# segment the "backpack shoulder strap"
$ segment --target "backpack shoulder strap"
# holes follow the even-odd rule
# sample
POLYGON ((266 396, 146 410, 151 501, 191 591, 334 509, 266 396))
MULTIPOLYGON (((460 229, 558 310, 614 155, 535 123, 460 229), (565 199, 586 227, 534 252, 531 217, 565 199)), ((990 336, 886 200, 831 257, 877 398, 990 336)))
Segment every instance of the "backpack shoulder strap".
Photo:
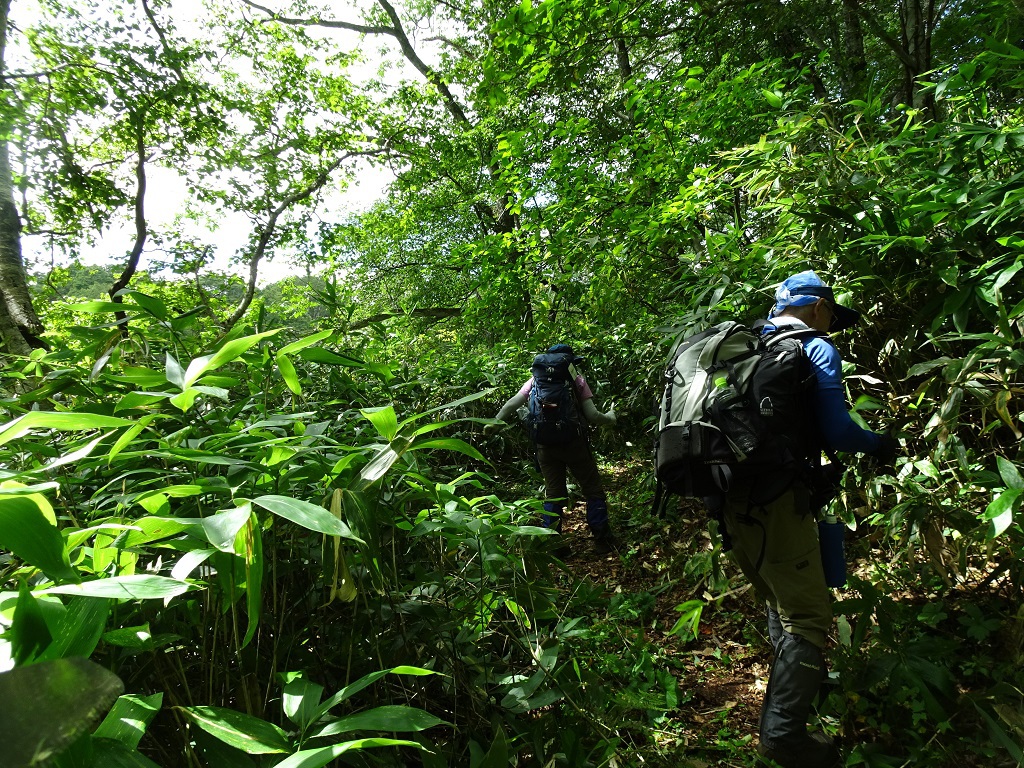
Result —
POLYGON ((806 326, 799 327, 781 328, 774 326, 767 320, 761 319, 752 326, 752 330, 759 335, 765 345, 769 348, 776 345, 786 339, 797 339, 802 341, 813 338, 821 338, 829 340, 828 334, 806 326), (773 328, 766 332, 765 328, 773 328))

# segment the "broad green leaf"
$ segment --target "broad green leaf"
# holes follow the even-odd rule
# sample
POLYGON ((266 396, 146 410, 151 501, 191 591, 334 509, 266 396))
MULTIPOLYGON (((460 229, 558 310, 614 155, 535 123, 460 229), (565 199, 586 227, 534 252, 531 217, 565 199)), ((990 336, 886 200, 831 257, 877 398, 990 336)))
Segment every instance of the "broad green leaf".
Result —
POLYGON ((135 302, 149 314, 159 320, 167 320, 168 314, 166 307, 161 300, 138 291, 131 290, 124 291, 124 295, 131 296, 135 302))
POLYGON ((283 347, 278 351, 278 355, 289 355, 326 339, 334 334, 334 330, 325 330, 313 334, 291 343, 283 347))
POLYGON ((464 454, 480 461, 486 461, 482 454, 475 448, 461 439, 455 438, 439 438, 415 442, 408 450, 421 450, 425 449, 444 450, 449 450, 464 454))
POLYGON ((152 651, 155 647, 149 623, 143 625, 128 627, 123 627, 103 633, 102 639, 105 643, 134 651, 152 651))
POLYGON ((36 471, 41 472, 50 472, 62 466, 74 463, 91 455, 99 443, 108 437, 110 433, 105 433, 90 441, 85 445, 78 449, 70 453, 64 455, 53 461, 36 471))
POLYGON ((285 715, 303 731, 315 721, 324 688, 320 685, 312 682, 301 676, 295 676, 285 684, 282 696, 282 705, 285 715))
POLYGON ((301 387, 295 367, 286 355, 279 353, 275 359, 279 370, 286 385, 290 391, 297 395, 301 393, 301 387))
POLYGON ((1013 513, 1017 500, 1024 494, 1024 490, 1015 488, 1004 491, 991 502, 986 509, 983 518, 990 521, 990 527, 986 538, 990 540, 995 539, 1007 530, 1013 522, 1013 513))
POLYGON ((201 757, 203 766, 216 766, 216 768, 257 768, 257 762, 261 759, 251 757, 240 750, 217 739, 200 729, 192 729, 197 752, 201 757))
POLYGON ((346 367, 360 368, 364 367, 364 363, 351 358, 345 357, 321 348, 314 347, 303 349, 299 351, 299 357, 308 361, 341 366, 346 367))
POLYGON ((96 314, 120 312, 126 309, 125 305, 121 303, 97 300, 72 304, 67 309, 86 314, 96 314))
POLYGON ((127 533, 121 542, 123 548, 130 548, 139 546, 163 539, 173 538, 187 532, 193 532, 195 528, 193 522, 180 519, 161 517, 143 517, 136 521, 131 531, 127 533))
POLYGON ((997 457, 997 463, 1000 475, 1007 488, 1020 490, 1024 490, 1024 481, 1016 465, 1001 456, 997 457))
POLYGON ((378 747, 395 746, 411 747, 422 750, 426 748, 417 742, 383 738, 370 738, 313 749, 299 751, 277 764, 274 768, 321 768, 346 752, 378 747))
MULTIPOLYGON (((364 466, 360 473, 360 476, 364 484, 369 485, 383 477, 401 456, 401 453, 391 446, 387 445, 380 448, 374 458, 364 466)), ((403 448, 407 448, 409 443, 406 441, 402 444, 403 448)))
POLYGON ((138 422, 128 429, 119 437, 110 450, 108 456, 108 464, 112 463, 119 453, 128 445, 153 421, 157 418, 157 414, 151 414, 142 417, 138 422))
POLYGON ((393 379, 395 375, 389 367, 383 364, 367 362, 345 357, 318 347, 309 347, 299 351, 298 356, 305 360, 312 362, 362 369, 378 377, 386 383, 393 379))
POLYGON ((98 531, 109 531, 116 530, 120 532, 127 530, 137 530, 138 528, 134 525, 124 525, 120 523, 101 523, 87 528, 80 528, 76 530, 71 530, 67 528, 63 531, 69 552, 80 546, 91 539, 98 531))
POLYGON ((221 512, 209 517, 189 520, 200 525, 208 541, 218 550, 233 554, 238 554, 235 547, 236 536, 251 517, 251 504, 244 504, 237 508, 221 512))
POLYGON ((205 706, 181 708, 197 726, 223 742, 248 754, 291 753, 291 744, 285 732, 273 724, 252 716, 226 708, 205 706))
POLYGON ((255 512, 251 510, 248 522, 237 534, 235 548, 244 557, 247 618, 248 624, 242 643, 243 649, 251 642, 259 626, 263 598, 262 591, 265 562, 263 553, 262 532, 259 519, 255 512))
POLYGON ((401 427, 435 413, 443 411, 453 410, 467 403, 475 401, 487 396, 494 392, 494 388, 488 388, 463 397, 455 401, 449 402, 403 420, 401 427))
MULTIPOLYGON (((60 488, 60 484, 52 481, 32 484, 28 485, 13 481, 6 481, 0 484, 0 497, 5 496, 24 496, 28 494, 35 494, 60 488)), ((54 515, 51 520, 56 524, 56 518, 54 515)))
POLYGON ((19 593, 11 624, 5 635, 11 642, 12 654, 16 664, 23 665, 38 655, 49 646, 53 638, 45 620, 42 610, 26 583, 22 581, 19 589, 19 593))
POLYGON ((169 402, 184 413, 191 409, 200 393, 199 389, 195 387, 189 387, 179 394, 171 398, 169 402))
POLYGON ((2 761, 5 766, 42 766, 52 757, 62 752, 93 726, 122 692, 123 686, 119 678, 101 666, 84 658, 69 658, 49 661, 16 668, 0 675, 0 700, 7 705, 0 707, 0 741, 3 751, 2 761))
POLYGON ((324 508, 304 501, 282 496, 268 495, 253 499, 252 503, 305 528, 317 532, 361 542, 351 531, 347 525, 324 508))
POLYGON ((404 666, 399 666, 392 668, 378 671, 368 674, 342 689, 321 704, 318 710, 318 718, 334 707, 385 676, 389 674, 401 674, 415 676, 424 676, 438 674, 434 671, 416 667, 404 666))
POLYGON ((0 428, 0 446, 25 434, 34 429, 55 429, 61 431, 80 431, 96 429, 106 429, 132 426, 134 422, 127 419, 97 414, 41 411, 31 411, 0 428))
POLYGON ((130 600, 159 599, 169 598, 201 588, 197 585, 158 575, 132 575, 104 578, 72 585, 63 585, 42 590, 40 594, 62 594, 130 600))
POLYGON ((194 570, 198 567, 217 551, 213 549, 204 549, 202 550, 192 550, 185 553, 174 566, 171 572, 171 577, 176 579, 183 580, 189 578, 194 570))
POLYGON ((357 731, 415 732, 428 729, 445 722, 435 716, 423 710, 406 706, 386 705, 343 717, 329 724, 316 733, 318 737, 330 736, 357 731))
POLYGON ((137 748, 147 728, 162 706, 163 693, 158 693, 148 696, 122 695, 115 703, 108 715, 93 733, 94 737, 116 740, 133 750, 137 748))
MULTIPOLYGON (((63 537, 57 527, 53 511, 48 501, 41 494, 13 495, 0 495, 0 548, 9 550, 22 560, 40 570, 56 581, 67 581, 76 582, 80 580, 76 571, 72 568, 63 537)), ((4 483, 7 488, 13 487, 11 483, 4 483)))
POLYGON ((196 385, 191 388, 200 393, 226 401, 230 399, 230 390, 221 387, 206 385, 196 385))
MULTIPOLYGON (((141 367, 127 366, 121 376, 108 376, 111 381, 126 383, 145 390, 149 390, 164 386, 168 381, 180 387, 179 383, 170 379, 167 370, 161 372, 141 367)), ((174 361, 179 372, 181 367, 174 361)))
POLYGON ((89 658, 97 646, 105 628, 109 613, 109 601, 87 597, 74 597, 67 600, 66 610, 61 614, 56 624, 50 627, 55 641, 48 646, 40 658, 47 659, 78 657, 89 658))
POLYGON ((279 333, 279 329, 277 329, 228 341, 216 352, 192 360, 185 371, 182 389, 187 389, 197 382, 203 375, 220 367, 225 364, 238 358, 263 339, 279 333))
MULTIPOLYGON (((357 591, 349 570, 340 538, 335 536, 330 539, 333 549, 333 567, 328 571, 331 587, 327 602, 328 604, 337 599, 347 602, 353 601, 357 595, 357 591)), ((331 496, 330 513, 339 520, 343 517, 345 489, 335 489, 331 496)))
POLYGON ((177 359, 168 352, 165 355, 165 360, 166 380, 172 384, 182 389, 185 389, 184 378, 184 371, 177 359))
POLYGON ((392 405, 379 408, 373 409, 364 409, 359 412, 372 423, 382 437, 389 441, 393 441, 398 431, 398 422, 396 413, 392 405))
MULTIPOLYGON (((102 768, 161 768, 160 766, 135 749, 127 746, 119 741, 93 736, 89 743, 92 753, 92 766, 102 766, 102 768)), ((71 767, 60 764, 57 768, 69 768, 71 767)))
POLYGON ((138 391, 129 393, 120 398, 114 408, 114 412, 143 408, 162 403, 166 401, 173 396, 173 393, 161 392, 144 392, 138 391))
POLYGON ((474 768, 505 768, 509 762, 508 745, 504 730, 500 725, 498 725, 490 747, 482 761, 474 768))

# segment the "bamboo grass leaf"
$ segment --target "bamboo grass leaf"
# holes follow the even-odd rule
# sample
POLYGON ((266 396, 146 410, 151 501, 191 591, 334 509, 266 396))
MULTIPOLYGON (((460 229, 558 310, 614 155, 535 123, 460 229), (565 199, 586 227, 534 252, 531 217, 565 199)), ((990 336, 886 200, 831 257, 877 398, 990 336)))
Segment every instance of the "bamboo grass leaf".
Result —
POLYGON ((401 746, 425 749, 425 747, 417 742, 384 738, 370 738, 313 749, 300 751, 294 754, 277 764, 275 768, 321 768, 348 751, 390 746, 401 746))
MULTIPOLYGON (((48 501, 40 494, 13 495, 6 493, 0 496, 0 548, 9 550, 22 560, 56 580, 78 582, 80 578, 72 566, 65 545, 65 541, 57 527, 54 512, 48 501)), ((13 482, 3 483, 5 490, 18 486, 13 482)))
POLYGON ((189 591, 200 589, 199 585, 163 576, 139 574, 98 579, 77 584, 55 586, 41 590, 39 594, 61 594, 129 600, 162 599, 174 597, 189 591))
POLYGON ((280 728, 273 724, 252 716, 226 708, 206 706, 182 707, 188 717, 200 728, 221 741, 248 754, 277 754, 291 752, 292 747, 286 733, 280 728))
POLYGON ((317 732, 316 737, 330 736, 357 731, 415 732, 428 729, 445 722, 424 710, 406 706, 394 705, 386 705, 349 715, 332 722, 317 732))
POLYGON ((359 538, 355 536, 346 524, 322 507, 300 500, 288 497, 273 495, 268 495, 253 499, 252 503, 305 528, 317 532, 361 542, 359 538))

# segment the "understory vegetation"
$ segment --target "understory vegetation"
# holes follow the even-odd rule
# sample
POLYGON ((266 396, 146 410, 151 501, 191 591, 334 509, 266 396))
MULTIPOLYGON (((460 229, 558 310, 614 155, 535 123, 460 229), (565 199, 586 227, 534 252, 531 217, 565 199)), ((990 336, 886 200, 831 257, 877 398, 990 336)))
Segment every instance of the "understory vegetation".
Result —
POLYGON ((770 660, 760 603, 725 555, 700 506, 679 499, 653 512, 652 413, 672 340, 728 318, 751 322, 767 314, 776 284, 791 273, 814 268, 865 321, 837 336, 853 418, 901 444, 893 467, 850 455, 832 512, 846 522, 850 582, 835 594, 830 685, 816 716, 856 766, 1024 766, 1024 417, 1024 161, 1024 21, 1019 3, 742 2, 717 6, 551 0, 505 4, 375 3, 347 23, 309 4, 211 3, 205 31, 190 38, 175 26, 174 2, 119 3, 109 19, 87 4, 40 3, 41 19, 14 25, 20 0, 3 0, 3 27, 25 50, 4 53, 0 176, 0 692, 18 714, 2 716, 9 765, 315 768, 319 766, 753 766, 759 704, 770 660), (522 429, 484 434, 501 404, 524 383, 533 355, 558 341, 574 346, 600 407, 615 406, 619 424, 590 436, 609 488, 618 552, 591 552, 579 507, 567 519, 568 558, 539 524, 543 483, 522 429), (237 254, 246 278, 215 268, 212 247, 178 221, 153 230, 146 222, 146 168, 176 169, 189 180, 188 221, 236 215, 254 227, 237 254), (332 195, 358 179, 353 158, 390 165, 396 178, 373 206, 334 216, 332 195), (125 264, 82 266, 88 243, 123 220, 134 226, 125 264), (397 43, 363 83, 336 33, 397 43), (258 288, 261 259, 293 259, 296 276, 258 288), (430 39, 441 47, 426 61, 416 51, 430 39))

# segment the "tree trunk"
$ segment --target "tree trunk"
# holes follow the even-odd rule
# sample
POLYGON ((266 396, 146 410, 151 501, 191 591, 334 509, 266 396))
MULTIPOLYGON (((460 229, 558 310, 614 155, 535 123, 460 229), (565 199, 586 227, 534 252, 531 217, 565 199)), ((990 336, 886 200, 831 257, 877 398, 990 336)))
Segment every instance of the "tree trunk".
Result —
POLYGON ((931 69, 931 39, 934 20, 934 0, 902 0, 900 14, 903 42, 909 61, 905 62, 904 71, 904 97, 907 104, 919 109, 931 110, 932 100, 924 94, 919 82, 919 77, 931 69))
MULTIPOLYGON (((32 305, 27 283, 20 242, 21 223, 15 199, 7 138, 0 138, 0 344, 6 353, 26 356, 33 346, 43 346, 39 338, 43 327, 32 305)), ((11 0, 0 0, 0 89, 6 89, 7 85, 4 63, 8 25, 8 17, 11 0)), ((0 136, 5 137, 11 134, 10 120, 4 120, 0 125, 0 136)))
POLYGON ((843 40, 845 57, 842 63, 844 85, 846 89, 845 100, 866 98, 865 88, 867 72, 867 62, 865 52, 863 31, 857 9, 857 0, 843 0, 843 40))

